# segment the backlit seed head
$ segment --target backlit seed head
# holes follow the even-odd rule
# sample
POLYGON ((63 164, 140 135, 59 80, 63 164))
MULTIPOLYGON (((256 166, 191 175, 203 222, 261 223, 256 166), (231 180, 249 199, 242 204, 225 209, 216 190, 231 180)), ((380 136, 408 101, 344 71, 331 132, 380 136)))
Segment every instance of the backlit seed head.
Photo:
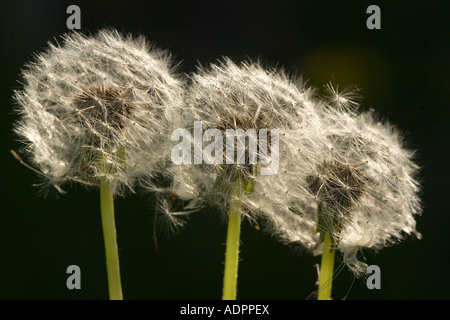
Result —
POLYGON ((146 180, 159 170, 163 161, 167 156, 165 148, 169 134, 170 113, 181 105, 182 84, 175 76, 168 52, 149 46, 145 38, 123 35, 114 30, 104 29, 91 36, 73 32, 62 36, 62 44, 50 44, 47 50, 37 55, 34 61, 28 64, 22 74, 24 87, 14 93, 20 118, 16 125, 15 131, 25 145, 25 150, 32 165, 42 172, 46 179, 46 185, 58 187, 67 182, 75 181, 90 185, 98 183, 99 178, 104 177, 109 181, 115 194, 121 194, 128 189, 133 190, 137 181, 146 180))
MULTIPOLYGON (((237 65, 226 57, 221 61, 206 68, 201 68, 190 77, 190 84, 186 94, 187 109, 183 116, 184 123, 181 128, 192 128, 193 121, 201 121, 204 130, 217 129, 225 138, 227 130, 231 129, 244 131, 253 130, 258 137, 257 144, 257 164, 250 163, 248 143, 245 147, 245 163, 236 163, 237 157, 236 150, 238 149, 235 141, 233 159, 228 159, 224 148, 224 159, 222 164, 198 164, 173 166, 174 184, 171 189, 187 197, 186 190, 189 190, 196 203, 211 203, 226 212, 233 188, 238 178, 245 185, 246 191, 241 200, 246 216, 257 215, 262 212, 259 208, 259 198, 263 198, 258 190, 260 183, 268 185, 277 176, 260 176, 261 165, 259 159, 272 154, 272 130, 279 130, 280 161, 285 161, 283 152, 290 153, 294 146, 284 139, 285 132, 306 124, 313 125, 318 121, 314 103, 310 98, 311 93, 300 81, 289 76, 281 70, 264 68, 260 63, 248 61, 237 65), (267 155, 261 153, 262 144, 258 136, 262 129, 267 130, 266 145, 267 155)), ((202 149, 210 142, 199 141, 198 149, 202 149)))
POLYGON ((333 238, 335 247, 343 254, 343 260, 357 276, 364 273, 367 265, 358 258, 358 252, 363 248, 378 250, 400 241, 407 235, 415 235, 420 238, 420 234, 416 230, 415 216, 421 213, 421 208, 419 195, 420 187, 417 177, 419 168, 414 162, 414 152, 407 149, 400 133, 395 127, 388 123, 376 120, 373 112, 360 112, 356 109, 336 108, 335 101, 340 98, 336 96, 333 102, 323 107, 320 112, 320 125, 308 129, 302 128, 290 133, 293 145, 301 146, 294 149, 296 154, 290 159, 287 171, 281 171, 279 175, 279 188, 272 186, 271 190, 279 194, 286 193, 287 197, 269 197, 276 202, 267 206, 274 209, 266 210, 267 216, 273 222, 271 231, 286 243, 301 243, 319 255, 324 233, 329 232, 333 238), (307 226, 318 232, 319 238, 308 234, 309 230, 307 226), (297 235, 299 231, 305 232, 302 236, 297 235))

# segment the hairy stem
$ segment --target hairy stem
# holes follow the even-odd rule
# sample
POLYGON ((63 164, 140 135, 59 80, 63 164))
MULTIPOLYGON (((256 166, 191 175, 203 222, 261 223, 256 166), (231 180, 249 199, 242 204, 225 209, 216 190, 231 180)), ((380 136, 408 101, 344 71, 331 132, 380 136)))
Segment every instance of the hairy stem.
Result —
POLYGON ((329 232, 326 232, 325 237, 324 235, 323 251, 320 268, 319 282, 318 289, 318 300, 330 300, 331 298, 332 283, 335 255, 335 248, 334 250, 332 239, 329 232))
POLYGON ((225 263, 223 293, 223 300, 236 300, 237 288, 238 262, 239 258, 240 224, 241 226, 241 202, 240 197, 242 193, 242 187, 240 179, 238 178, 232 191, 231 201, 229 209, 228 222, 225 263))
POLYGON ((103 176, 100 180, 101 216, 105 247, 107 271, 110 300, 123 300, 119 264, 118 245, 117 247, 116 230, 114 216, 114 203, 110 185, 103 176))

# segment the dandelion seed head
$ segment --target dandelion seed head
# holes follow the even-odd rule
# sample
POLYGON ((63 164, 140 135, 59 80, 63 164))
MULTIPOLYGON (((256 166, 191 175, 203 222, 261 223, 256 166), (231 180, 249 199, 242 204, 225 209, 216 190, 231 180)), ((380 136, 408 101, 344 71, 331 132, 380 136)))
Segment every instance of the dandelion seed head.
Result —
MULTIPOLYGON (((191 128, 194 121, 201 121, 204 130, 213 129, 218 130, 224 138, 229 130, 241 130, 247 132, 255 132, 255 138, 263 128, 267 130, 266 151, 271 154, 272 129, 279 129, 280 136, 279 141, 280 155, 294 147, 283 139, 284 132, 309 123, 318 123, 318 117, 314 104, 309 101, 311 93, 302 83, 280 70, 264 68, 259 62, 248 61, 237 65, 226 57, 223 60, 206 68, 201 68, 191 76, 186 100, 187 106, 183 120, 185 121, 184 128, 191 128)), ((277 176, 262 177, 259 173, 261 163, 250 163, 248 143, 245 147, 245 163, 236 163, 238 143, 236 138, 234 144, 234 153, 230 156, 224 148, 223 153, 224 158, 222 164, 198 164, 189 165, 189 170, 181 169, 187 173, 182 180, 175 178, 175 190, 184 185, 186 190, 196 190, 192 195, 198 200, 212 203, 226 211, 236 180, 240 179, 248 190, 241 199, 246 216, 260 212, 258 198, 263 198, 260 184, 268 184, 277 176), (186 183, 196 187, 186 188, 186 183)), ((262 159, 260 139, 258 140, 257 159, 262 159)), ((206 142, 200 141, 196 147, 203 150, 206 142)))
POLYGON ((170 55, 166 51, 150 46, 143 37, 131 37, 110 29, 104 29, 91 36, 75 32, 64 35, 61 43, 50 44, 46 51, 39 53, 22 72, 23 88, 15 92, 15 99, 20 117, 15 130, 25 145, 25 151, 33 164, 47 177, 48 185, 59 186, 67 182, 80 181, 88 184, 97 183, 100 177, 105 177, 110 183, 115 194, 121 194, 126 190, 133 190, 136 181, 155 172, 166 155, 163 140, 168 136, 168 109, 179 107, 182 94, 182 82, 175 77, 170 55))
MULTIPOLYGON (((305 148, 298 148, 288 175, 280 178, 292 196, 280 200, 279 206, 284 208, 291 206, 295 212, 302 212, 301 217, 290 210, 281 210, 278 219, 285 221, 295 221, 294 224, 314 224, 318 233, 322 235, 327 231, 331 234, 337 248, 343 255, 343 260, 357 276, 365 272, 366 264, 358 259, 358 252, 363 248, 378 250, 398 242, 412 234, 421 237, 416 230, 415 216, 421 213, 419 194, 420 189, 417 177, 419 168, 414 162, 414 152, 407 149, 401 135, 393 125, 376 120, 373 112, 348 113, 344 110, 331 107, 322 108, 321 116, 322 122, 316 129, 316 134, 326 138, 325 140, 315 139, 313 132, 310 139, 317 142, 308 146, 312 151, 307 152, 308 157, 304 157, 305 148)), ((293 227, 285 222, 285 230, 277 235, 286 242, 297 241, 296 237, 291 237, 293 227)), ((304 138, 300 132, 296 132, 293 139, 300 143, 304 138)), ((320 246, 321 238, 316 238, 320 242, 309 244, 312 249, 320 246)))

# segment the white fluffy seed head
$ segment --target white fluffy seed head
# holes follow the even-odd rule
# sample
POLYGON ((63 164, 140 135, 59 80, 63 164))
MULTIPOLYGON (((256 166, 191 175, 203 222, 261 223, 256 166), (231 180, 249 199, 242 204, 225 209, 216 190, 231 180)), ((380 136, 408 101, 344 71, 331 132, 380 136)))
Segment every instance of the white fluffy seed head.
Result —
POLYGON ((103 29, 91 37, 74 32, 63 36, 61 44, 50 44, 47 50, 37 55, 34 61, 28 64, 23 72, 23 88, 15 92, 15 99, 20 117, 15 129, 25 146, 25 150, 30 160, 45 176, 48 184, 58 187, 66 182, 76 181, 88 184, 97 184, 100 177, 104 177, 109 181, 115 194, 121 194, 127 189, 133 189, 135 182, 152 175, 165 155, 159 146, 164 144, 168 135, 168 110, 180 106, 183 85, 175 78, 170 56, 167 52, 150 46, 143 37, 134 38, 109 29, 103 29))
POLYGON ((356 254, 359 249, 365 247, 375 249, 380 249, 399 241, 406 235, 413 234, 420 238, 420 234, 416 230, 415 216, 421 212, 420 200, 418 196, 420 189, 417 177, 419 168, 414 162, 414 153, 404 147, 403 139, 397 130, 392 125, 375 120, 372 112, 360 114, 354 121, 353 135, 337 142, 341 150, 340 155, 334 155, 338 158, 346 157, 350 165, 359 167, 360 173, 364 180, 360 197, 349 210, 350 216, 348 222, 344 222, 339 237, 340 241, 339 248, 344 254, 344 261, 356 272, 365 272, 366 265, 356 260, 356 254))
MULTIPOLYGON (((357 254, 362 247, 378 250, 397 242, 407 235, 413 234, 420 237, 416 229, 415 216, 421 213, 421 208, 419 196, 418 167, 414 162, 414 152, 407 149, 400 133, 390 124, 377 121, 372 112, 358 113, 357 109, 336 108, 335 102, 339 100, 334 100, 321 111, 321 123, 312 134, 311 138, 315 143, 309 146, 314 151, 297 148, 298 153, 291 161, 290 170, 280 172, 279 180, 286 186, 288 196, 284 198, 274 197, 278 209, 266 211, 267 216, 279 225, 271 224, 271 231, 286 243, 299 242, 318 254, 324 234, 328 232, 332 235, 336 248, 343 253, 343 260, 357 276, 366 271, 367 265, 358 259, 357 254), (306 233, 309 229, 302 226, 314 226, 320 237, 305 234, 301 236, 296 233, 300 228, 306 233), (323 139, 315 139, 313 135, 320 135, 323 139)), ((293 145, 304 145, 305 131, 300 130, 292 134, 293 145)))
MULTIPOLYGON (((222 135, 225 149, 225 139, 227 129, 255 130, 257 134, 262 129, 266 129, 268 133, 267 145, 270 150, 270 132, 274 129, 279 130, 279 155, 280 161, 287 158, 282 153, 291 152, 292 147, 284 138, 287 132, 299 127, 314 126, 319 120, 315 110, 314 102, 310 100, 311 92, 297 80, 292 79, 281 70, 265 69, 259 62, 245 62, 239 65, 226 58, 208 68, 199 68, 198 72, 192 75, 189 87, 186 94, 186 111, 179 123, 181 128, 187 128, 192 134, 194 121, 202 122, 203 132, 209 129, 217 129, 222 135)), ((241 199, 245 214, 250 217, 261 212, 260 192, 258 190, 261 184, 269 185, 277 179, 277 174, 264 176, 260 175, 261 163, 251 164, 247 157, 244 164, 236 164, 237 156, 234 152, 232 162, 227 165, 228 158, 224 149, 223 163, 182 164, 173 166, 172 170, 174 179, 172 190, 182 198, 191 199, 198 205, 211 204, 226 213, 231 195, 237 179, 243 181, 247 190, 241 199)), ((211 143, 201 140, 197 146, 193 137, 192 159, 194 159, 194 149, 197 147, 202 150, 211 143)), ((264 157, 260 152, 261 140, 258 140, 257 159, 264 157)), ((250 152, 247 147, 246 156, 250 152)))

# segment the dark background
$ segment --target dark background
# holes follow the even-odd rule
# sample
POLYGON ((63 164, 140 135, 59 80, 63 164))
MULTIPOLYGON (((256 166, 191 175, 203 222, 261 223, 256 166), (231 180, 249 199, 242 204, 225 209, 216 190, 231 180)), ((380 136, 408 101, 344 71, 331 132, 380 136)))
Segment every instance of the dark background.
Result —
MULTIPOLYGON (((198 63, 207 64, 225 55, 237 60, 260 57, 270 65, 280 66, 309 80, 310 84, 320 89, 331 79, 342 87, 355 84, 362 89, 362 109, 372 108, 398 126, 405 134, 412 148, 417 149, 422 179, 424 213, 416 221, 423 240, 409 239, 376 253, 366 252, 367 262, 381 267, 381 290, 368 290, 363 279, 356 280, 347 299, 450 299, 449 206, 448 192, 449 178, 449 44, 448 1, 372 1, 274 1, 269 5, 262 1, 239 2, 231 1, 140 1, 128 0, 116 3, 96 1, 2 1, 0 8, 0 105, 1 137, 0 162, 0 299, 107 299, 108 295, 98 192, 77 187, 60 197, 41 198, 37 194, 37 176, 14 160, 9 151, 21 147, 11 131, 17 117, 12 108, 12 91, 19 86, 19 69, 51 40, 66 32, 66 9, 71 3, 81 6, 82 31, 94 31, 101 27, 111 26, 123 31, 144 35, 152 42, 171 51, 181 63, 179 72, 193 72, 198 63), (371 4, 379 4, 381 11, 381 30, 368 30, 366 8, 371 4), (66 268, 74 263, 81 268, 81 290, 68 290, 66 268)), ((124 299, 221 299, 226 225, 215 211, 192 214, 189 224, 176 237, 159 236, 159 251, 155 252, 151 243, 154 195, 140 193, 116 200, 116 217, 124 299)), ((307 253, 297 253, 244 223, 242 230, 238 286, 238 299, 304 299, 315 289, 316 273, 314 266, 320 259, 307 253)), ((334 282, 333 295, 335 299, 343 298, 351 286, 353 275, 345 268, 334 282)))

